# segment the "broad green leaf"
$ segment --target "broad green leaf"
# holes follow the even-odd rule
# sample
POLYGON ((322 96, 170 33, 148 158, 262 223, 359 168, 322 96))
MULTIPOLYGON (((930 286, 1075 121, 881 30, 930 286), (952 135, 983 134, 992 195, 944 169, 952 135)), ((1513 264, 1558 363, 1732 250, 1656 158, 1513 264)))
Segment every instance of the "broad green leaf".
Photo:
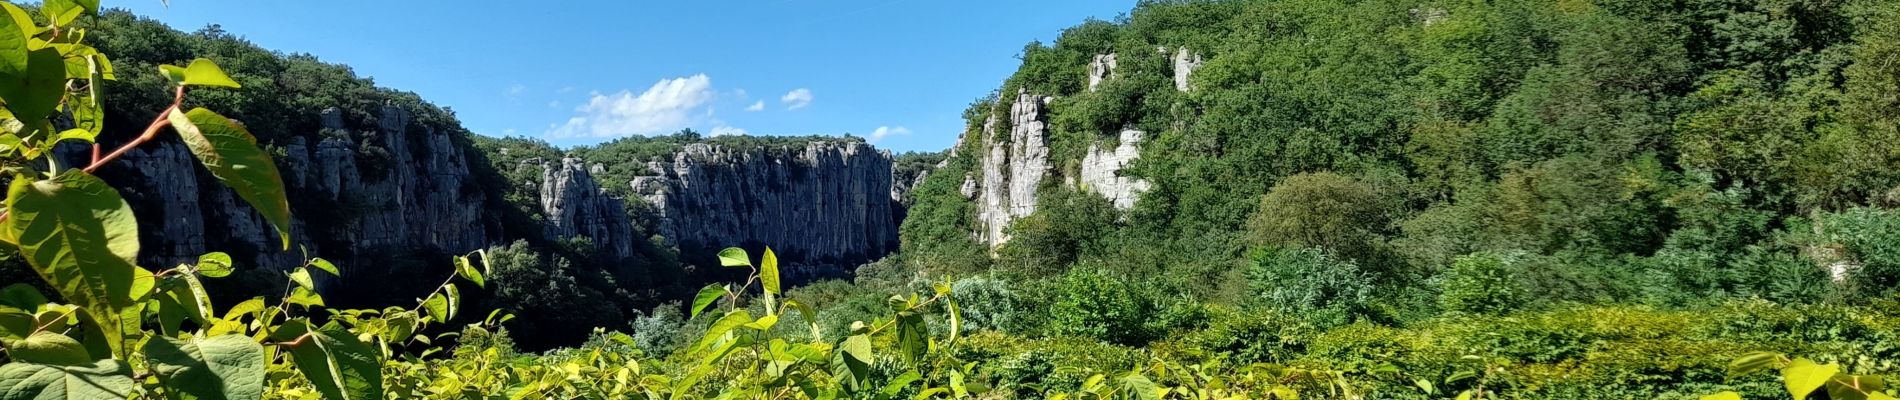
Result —
POLYGON ((915 370, 911 370, 893 379, 878 391, 878 396, 874 398, 877 400, 886 400, 894 398, 912 383, 922 379, 921 375, 915 370))
POLYGON ((480 287, 485 287, 484 277, 481 271, 477 270, 469 258, 465 256, 456 256, 453 259, 456 266, 458 275, 480 287))
POLYGON ((216 63, 208 59, 199 58, 194 60, 184 68, 182 84, 194 86, 210 86, 232 88, 241 88, 239 84, 226 75, 216 63))
POLYGON ((196 264, 196 270, 199 275, 211 278, 222 278, 230 275, 234 270, 234 266, 229 255, 221 252, 212 252, 200 256, 196 264))
POLYGON ((913 366, 921 365, 928 350, 929 344, 927 338, 928 334, 924 319, 920 314, 906 312, 900 314, 896 319, 896 338, 897 348, 905 360, 913 366))
POLYGON ((9 3, 3 3, 9 14, 9 18, 0 19, 0 74, 9 75, 20 75, 26 71, 28 64, 28 39, 35 29, 31 20, 24 11, 9 3))
POLYGON ((231 307, 227 311, 222 319, 230 321, 236 321, 241 317, 249 314, 259 312, 265 309, 265 302, 263 297, 257 297, 245 301, 231 307))
POLYGON ((761 263, 760 279, 766 293, 773 294, 780 294, 780 276, 777 259, 772 249, 768 246, 764 251, 763 257, 761 263))
POLYGON ((8 206, 12 214, 4 223, 4 235, 20 245, 21 253, 40 275, 67 300, 82 307, 95 319, 108 328, 101 330, 114 354, 122 354, 125 336, 137 334, 145 297, 154 285, 152 274, 134 265, 139 248, 137 223, 129 207, 114 189, 95 177, 78 169, 69 169, 52 180, 35 181, 25 176, 16 176, 9 191, 8 206))
POLYGON ((21 340, 33 333, 38 325, 36 317, 32 314, 23 310, 7 306, 0 305, 0 346, 12 346, 14 342, 21 340))
POLYGON ((84 366, 92 363, 92 358, 83 345, 73 338, 55 332, 41 331, 34 333, 22 340, 12 344, 7 348, 9 356, 18 361, 61 366, 84 366))
POLYGON ((309 265, 312 267, 326 272, 333 276, 339 277, 341 276, 340 271, 335 265, 327 260, 320 258, 314 258, 309 261, 309 265))
POLYGON ((753 322, 751 315, 745 310, 733 310, 709 326, 705 334, 689 348, 689 353, 696 353, 706 349, 716 341, 732 330, 753 322))
POLYGON ((302 287, 292 288, 291 295, 285 299, 289 303, 303 306, 307 308, 325 306, 325 302, 320 294, 302 287))
POLYGON ((317 289, 312 276, 310 274, 308 269, 299 268, 291 271, 288 274, 289 279, 299 287, 305 289, 313 291, 317 289))
POLYGON ((728 267, 747 267, 751 266, 751 262, 747 253, 742 249, 735 247, 731 247, 721 251, 718 256, 723 266, 728 267))
POLYGON ((158 66, 161 75, 174 84, 182 84, 186 76, 186 71, 184 67, 167 64, 162 64, 158 66))
POLYGON ((121 399, 130 397, 136 390, 136 384, 132 378, 130 367, 123 362, 112 359, 104 359, 81 366, 61 366, 22 362, 16 362, 0 365, 0 400, 121 399))
POLYGON ((1740 356, 1729 364, 1729 371, 1732 376, 1748 375, 1777 368, 1783 358, 1782 354, 1770 352, 1757 352, 1740 356))
POLYGON ((59 26, 66 26, 81 16, 96 14, 100 3, 96 0, 43 0, 42 5, 42 10, 47 17, 55 22, 59 26))
POLYGON ((1877 393, 1885 390, 1884 380, 1877 376, 1858 376, 1843 374, 1838 374, 1828 381, 1825 387, 1825 391, 1829 396, 1829 400, 1864 400, 1869 398, 1871 393, 1877 393))
POLYGON ((1710 395, 1700 397, 1700 400, 1740 400, 1744 399, 1738 393, 1730 391, 1726 391, 1710 395))
POLYGON ((292 343, 284 346, 289 352, 296 367, 327 400, 362 400, 383 398, 380 364, 376 350, 358 340, 356 336, 345 329, 333 323, 318 330, 309 330, 307 323, 300 320, 293 320, 285 324, 271 337, 275 340, 292 343))
POLYGON ((1782 371, 1785 384, 1791 395, 1797 398, 1805 398, 1810 394, 1819 389, 1831 378, 1841 371, 1837 365, 1821 365, 1804 358, 1796 358, 1782 371))
POLYGON ((8 306, 22 310, 35 310, 41 305, 50 302, 38 289, 25 283, 14 283, 0 290, 0 305, 8 306))
POLYGON ((713 284, 702 288, 695 297, 690 314, 689 319, 695 318, 705 310, 709 306, 715 302, 721 297, 729 293, 729 289, 725 286, 720 284, 713 284))
POLYGON ((833 374, 836 378, 845 382, 849 388, 856 390, 866 383, 870 376, 873 357, 871 342, 868 336, 860 334, 849 336, 838 345, 833 357, 833 374))
POLYGON ((203 339, 181 339, 169 337, 159 337, 148 341, 144 348, 152 368, 173 399, 196 400, 256 400, 263 396, 266 361, 265 349, 249 337, 241 335, 224 335, 203 339))
POLYGON ((816 321, 816 314, 811 306, 792 299, 788 299, 784 301, 784 306, 798 311, 809 326, 811 330, 812 337, 818 340, 822 340, 822 333, 816 321))
POLYGON ((435 321, 446 322, 452 319, 459 310, 460 301, 459 294, 454 284, 448 284, 443 287, 443 291, 431 294, 423 303, 424 309, 435 321))
MULTIPOLYGON (((57 109, 65 93, 66 73, 64 58, 55 50, 50 48, 31 51, 25 55, 26 62, 24 71, 17 73, 0 73, 0 97, 6 101, 6 107, 18 119, 30 125, 42 122, 57 109)), ((0 52, 7 52, 12 50, 0 50, 0 52)), ((6 32, 0 28, 0 33, 6 32)))
POLYGON ((4 8, 11 20, 11 25, 17 27, 21 34, 22 40, 35 36, 41 31, 41 27, 37 26, 32 17, 26 10, 14 5, 10 2, 0 2, 0 6, 4 6, 4 8))
POLYGON ((778 320, 778 315, 766 315, 759 318, 750 323, 744 325, 745 328, 760 331, 765 331, 769 330, 777 324, 778 320))
POLYGON ((1118 379, 1120 392, 1125 393, 1126 398, 1146 400, 1160 400, 1160 394, 1157 390, 1157 385, 1150 379, 1138 373, 1132 373, 1118 379))
POLYGON ((288 250, 290 242, 290 211, 284 187, 278 169, 269 155, 258 148, 255 139, 247 130, 221 115, 203 108, 196 108, 185 114, 175 111, 169 113, 169 120, 190 150, 213 175, 236 191, 240 197, 257 209, 279 232, 283 248, 288 250))

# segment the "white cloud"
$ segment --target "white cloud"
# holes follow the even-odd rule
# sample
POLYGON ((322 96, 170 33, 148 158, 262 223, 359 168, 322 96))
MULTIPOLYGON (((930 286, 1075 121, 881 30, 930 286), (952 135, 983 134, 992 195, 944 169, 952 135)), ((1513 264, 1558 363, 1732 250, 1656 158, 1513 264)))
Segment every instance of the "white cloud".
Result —
POLYGON ((733 93, 735 98, 743 100, 749 98, 749 93, 744 89, 735 89, 733 93))
POLYGON ((762 111, 766 108, 765 101, 761 100, 746 108, 745 107, 745 111, 750 112, 755 112, 762 111))
POLYGON ((907 136, 911 134, 910 130, 902 126, 893 127, 885 126, 880 126, 871 133, 867 138, 867 142, 875 144, 884 139, 891 136, 907 136))
POLYGON ((662 80, 638 95, 625 90, 611 95, 593 94, 586 104, 575 109, 580 114, 571 118, 563 124, 551 125, 545 136, 556 138, 593 137, 598 138, 619 137, 633 135, 654 135, 668 133, 687 126, 693 122, 696 110, 712 101, 716 96, 709 77, 703 74, 662 80))
POLYGON ((511 97, 520 95, 526 92, 528 89, 525 85, 519 84, 514 84, 505 91, 506 94, 511 97))
POLYGON ((814 98, 811 90, 807 88, 800 88, 792 91, 781 97, 781 102, 787 105, 788 109, 794 110, 809 106, 813 102, 814 98))
POLYGON ((720 125, 710 129, 710 135, 714 137, 725 136, 741 136, 750 134, 747 130, 730 126, 720 125))

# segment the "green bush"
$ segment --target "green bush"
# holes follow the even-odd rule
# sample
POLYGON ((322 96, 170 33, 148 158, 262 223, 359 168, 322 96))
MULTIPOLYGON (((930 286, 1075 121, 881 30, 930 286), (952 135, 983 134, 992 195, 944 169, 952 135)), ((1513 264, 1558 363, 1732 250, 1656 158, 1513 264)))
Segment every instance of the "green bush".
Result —
POLYGON ((1445 311, 1457 312, 1502 314, 1520 306, 1520 289, 1512 277, 1513 272, 1509 265, 1516 257, 1491 253, 1475 253, 1456 259, 1442 277, 1439 305, 1445 311))
POLYGON ((1150 293, 1146 288, 1092 269, 1082 268, 1066 274, 1042 295, 1048 299, 1041 317, 1043 324, 1041 329, 1044 334, 1054 336, 1079 336, 1121 345, 1136 346, 1143 345, 1163 334, 1151 323, 1160 310, 1150 293))
POLYGON ((1338 259, 1318 249, 1298 247, 1258 249, 1254 251, 1252 264, 1246 271, 1247 280, 1254 295, 1249 303, 1287 315, 1299 315, 1306 319, 1327 326, 1340 325, 1367 318, 1374 288, 1371 279, 1352 261, 1338 259))

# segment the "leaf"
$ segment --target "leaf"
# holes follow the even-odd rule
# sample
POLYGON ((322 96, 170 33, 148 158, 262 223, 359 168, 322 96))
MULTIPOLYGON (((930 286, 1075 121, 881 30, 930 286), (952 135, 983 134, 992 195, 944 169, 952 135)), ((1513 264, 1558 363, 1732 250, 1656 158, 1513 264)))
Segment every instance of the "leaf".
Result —
POLYGON ((296 304, 308 308, 325 306, 325 302, 320 294, 302 287, 292 288, 291 295, 285 300, 292 304, 296 304))
POLYGON ((28 61, 28 37, 32 35, 30 31, 34 30, 33 24, 30 18, 26 18, 26 13, 10 3, 3 4, 7 10, 10 18, 0 18, 0 74, 9 75, 19 75, 27 71, 28 61))
POLYGON ((309 261, 309 266, 328 273, 333 276, 337 277, 341 277, 339 270, 333 263, 321 258, 314 258, 309 261))
POLYGON ((812 332, 812 338, 822 340, 822 333, 816 321, 816 314, 810 306, 792 299, 788 299, 784 301, 785 307, 789 307, 798 311, 809 326, 812 332))
POLYGON ((84 366, 92 363, 92 358, 83 345, 73 338, 55 332, 42 331, 33 333, 23 340, 8 345, 8 355, 17 361, 64 366, 84 366))
POLYGON ((462 278, 472 282, 479 287, 485 287, 483 273, 475 268, 468 257, 464 256, 457 256, 452 259, 457 268, 457 272, 462 278))
POLYGON ((52 180, 35 181, 25 176, 15 177, 7 201, 11 214, 4 222, 2 234, 19 245, 21 253, 40 275, 67 300, 82 307, 103 326, 102 332, 113 354, 121 354, 126 336, 137 334, 144 300, 154 284, 151 273, 134 265, 139 248, 137 223, 129 207, 115 190, 97 178, 78 169, 69 169, 52 180))
POLYGON ((194 60, 182 70, 183 77, 181 84, 191 86, 210 86, 232 88, 240 88, 241 86, 227 75, 222 70, 215 62, 204 58, 199 58, 194 60))
POLYGON ((885 400, 893 398, 912 383, 922 379, 921 375, 917 371, 913 370, 905 373, 893 379, 878 391, 878 396, 874 399, 879 400, 885 400))
POLYGON ((424 309, 435 321, 446 322, 453 318, 459 309, 459 293, 453 284, 444 285, 444 291, 434 293, 423 302, 424 309))
POLYGON ((1700 397, 1700 400, 1740 400, 1744 399, 1738 393, 1731 391, 1726 391, 1710 395, 1700 397))
POLYGON ((746 310, 735 310, 728 313, 708 327, 705 334, 689 348, 689 353, 697 353, 707 348, 727 333, 737 328, 753 322, 753 319, 746 310))
POLYGON ((167 115, 169 120, 190 150, 213 175, 236 191, 244 200, 260 212, 279 231, 283 249, 288 250, 290 242, 290 209, 279 171, 270 156, 257 147, 255 137, 242 127, 221 115, 203 108, 197 108, 182 114, 175 109, 167 115))
POLYGON ((122 399, 130 397, 137 389, 129 366, 119 360, 103 359, 81 366, 62 366, 17 362, 0 365, 0 400, 108 399, 122 399))
MULTIPOLYGON (((17 73, 0 73, 0 97, 5 99, 7 108, 20 120, 29 124, 44 121, 58 106, 65 93, 66 72, 64 59, 56 50, 48 48, 25 53, 25 69, 17 73)), ((0 50, 1 54, 12 50, 0 50)), ((0 28, 0 35, 5 31, 0 28)))
POLYGON ((896 336, 897 348, 905 360, 913 366, 921 365, 928 350, 927 328, 923 316, 913 313, 900 313, 896 320, 896 336))
POLYGON ((729 293, 729 289, 725 286, 720 284, 712 284, 702 288, 695 297, 689 318, 695 318, 709 306, 718 300, 718 298, 729 293))
POLYGON ((100 3, 96 0, 45 0, 42 4, 42 11, 59 26, 66 26, 81 16, 96 14, 100 3))
POLYGON ((1729 371, 1732 376, 1747 375, 1778 368, 1784 356, 1782 354, 1770 352, 1754 352, 1742 356, 1732 361, 1729 367, 1729 371))
POLYGON ((856 390, 869 379, 873 354, 870 340, 868 336, 860 334, 850 336, 843 340, 839 345, 833 356, 833 368, 834 376, 846 382, 848 387, 856 390))
POLYGON ((1797 398, 1804 398, 1826 384, 1828 380, 1840 372, 1839 367, 1831 364, 1827 365, 1819 365, 1810 360, 1803 358, 1797 358, 1782 370, 1784 382, 1791 395, 1797 398))
POLYGON ((34 287, 25 283, 14 283, 0 290, 0 305, 12 307, 22 310, 35 310, 41 305, 50 302, 34 287))
POLYGON ((749 255, 742 249, 735 247, 731 247, 725 249, 717 254, 723 266, 728 267, 747 267, 751 266, 749 255))
POLYGON ((1131 373, 1117 380, 1121 391, 1127 394, 1127 398, 1141 399, 1146 400, 1160 400, 1160 394, 1157 390, 1157 385, 1144 375, 1137 373, 1131 373))
POLYGON ((181 339, 169 337, 159 337, 148 341, 144 348, 153 372, 158 376, 172 398, 190 400, 258 400, 263 396, 266 360, 264 348, 249 337, 241 335, 224 335, 203 339, 181 339))
POLYGON ((1869 393, 1877 393, 1885 390, 1884 380, 1877 376, 1859 376, 1839 374, 1829 380, 1825 386, 1825 391, 1829 396, 1829 400, 1864 400, 1870 397, 1869 393))
POLYGON ((212 252, 200 256, 197 262, 196 269, 197 273, 203 276, 211 278, 222 278, 230 275, 234 270, 233 264, 229 255, 221 252, 212 252))
POLYGON ((333 323, 315 331, 309 330, 306 322, 299 320, 287 321, 271 338, 291 343, 284 346, 289 352, 296 367, 326 399, 337 400, 378 399, 383 398, 380 365, 376 350, 359 341, 355 335, 333 323))
POLYGON ((317 289, 312 276, 307 269, 298 268, 287 273, 289 280, 300 288, 314 291, 317 289))
POLYGON ((760 331, 765 331, 769 330, 777 324, 778 320, 778 315, 766 315, 759 318, 750 323, 744 325, 745 328, 760 331))
POLYGON ((760 278, 765 292, 771 294, 780 294, 780 276, 777 259, 772 249, 768 246, 764 252, 761 264, 760 278))

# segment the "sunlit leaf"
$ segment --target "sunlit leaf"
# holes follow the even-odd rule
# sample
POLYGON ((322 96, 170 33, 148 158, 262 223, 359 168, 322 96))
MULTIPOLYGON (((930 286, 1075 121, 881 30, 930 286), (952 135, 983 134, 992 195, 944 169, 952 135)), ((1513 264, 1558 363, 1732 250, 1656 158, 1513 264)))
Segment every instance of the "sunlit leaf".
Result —
POLYGON ((0 400, 59 400, 122 399, 130 397, 136 389, 129 365, 115 359, 103 359, 81 366, 63 366, 21 362, 16 362, 0 365, 0 400))
POLYGON ((1821 365, 1804 358, 1796 358, 1782 371, 1785 384, 1790 394, 1797 398, 1805 398, 1810 394, 1819 389, 1831 378, 1840 372, 1839 367, 1831 364, 1821 365))
POLYGON ((457 256, 452 259, 456 267, 458 275, 480 287, 485 287, 484 277, 481 271, 477 270, 469 258, 465 256, 457 256))
POLYGON ((326 272, 333 276, 339 277, 341 276, 340 271, 334 264, 327 260, 322 258, 314 258, 309 261, 309 265, 313 268, 326 272))
POLYGON ((751 266, 751 262, 747 253, 742 249, 734 247, 724 249, 717 254, 723 266, 730 267, 747 267, 751 266))
MULTIPOLYGON (((6 73, 5 69, 11 66, 0 66, 0 99, 6 100, 6 107, 18 119, 30 125, 41 122, 57 109, 65 92, 66 74, 65 61, 58 51, 50 48, 31 51, 24 55, 25 63, 22 70, 16 73, 6 73)), ((10 56, 0 56, 0 64, 11 63, 10 56)), ((0 27, 0 37, 10 31, 0 27)), ((0 49, 0 53, 10 53, 11 49, 0 49)), ((5 45, 4 39, 0 39, 0 45, 5 45)))
POLYGON ((39 181, 23 176, 14 177, 7 204, 12 214, 4 222, 4 235, 20 245, 21 253, 45 281, 52 285, 66 300, 80 306, 106 327, 101 331, 114 353, 122 351, 125 336, 139 332, 139 317, 144 298, 154 284, 151 273, 134 265, 139 249, 137 223, 129 207, 115 190, 97 178, 77 169, 69 169, 54 179, 39 181))
POLYGON ((256 209, 277 229, 284 249, 288 249, 290 242, 290 209, 279 172, 272 158, 256 145, 256 139, 247 130, 221 115, 203 108, 196 108, 187 113, 171 112, 168 118, 189 149, 210 172, 256 209))
POLYGON ((780 276, 777 258, 773 250, 768 246, 764 251, 762 258, 760 269, 760 279, 766 293, 775 294, 780 294, 780 276))
POLYGON ((833 357, 833 374, 846 382, 848 387, 857 390, 868 381, 871 372, 870 368, 873 358, 871 342, 868 336, 860 334, 847 337, 838 345, 833 357))
POLYGON ((220 252, 212 252, 200 256, 195 267, 198 274, 206 277, 215 278, 220 278, 228 276, 235 270, 230 255, 220 252))
POLYGON ((695 297, 690 314, 689 318, 695 318, 705 310, 709 306, 718 300, 722 296, 724 296, 730 292, 724 285, 718 284, 713 284, 702 288, 695 297))
POLYGON ((1742 398, 1738 392, 1726 391, 1710 395, 1700 397, 1700 400, 1742 400, 1742 398))
POLYGON ((727 333, 737 328, 753 322, 751 315, 746 310, 733 310, 709 326, 705 334, 689 348, 688 353, 696 353, 706 349, 727 333))
POLYGON ((284 346, 289 352, 296 367, 325 399, 340 400, 362 400, 383 398, 383 392, 380 365, 376 350, 358 340, 355 335, 335 324, 328 325, 319 330, 310 330, 306 322, 293 320, 286 323, 273 335, 271 339, 291 343, 284 346))
POLYGON ((158 336, 145 344, 146 357, 151 361, 151 369, 176 399, 205 400, 256 400, 263 396, 266 361, 265 349, 249 337, 240 335, 225 335, 201 339, 183 339, 158 336))
POLYGON ((183 69, 183 85, 224 87, 229 88, 241 88, 239 84, 233 80, 214 62, 208 59, 200 58, 194 60, 183 69))
POLYGON ((315 291, 317 288, 313 278, 310 274, 308 269, 297 268, 288 273, 289 279, 300 288, 315 291))
POLYGON ((16 361, 65 366, 84 366, 92 363, 92 358, 82 344, 70 337, 54 332, 38 331, 17 342, 9 344, 8 355, 16 361))

